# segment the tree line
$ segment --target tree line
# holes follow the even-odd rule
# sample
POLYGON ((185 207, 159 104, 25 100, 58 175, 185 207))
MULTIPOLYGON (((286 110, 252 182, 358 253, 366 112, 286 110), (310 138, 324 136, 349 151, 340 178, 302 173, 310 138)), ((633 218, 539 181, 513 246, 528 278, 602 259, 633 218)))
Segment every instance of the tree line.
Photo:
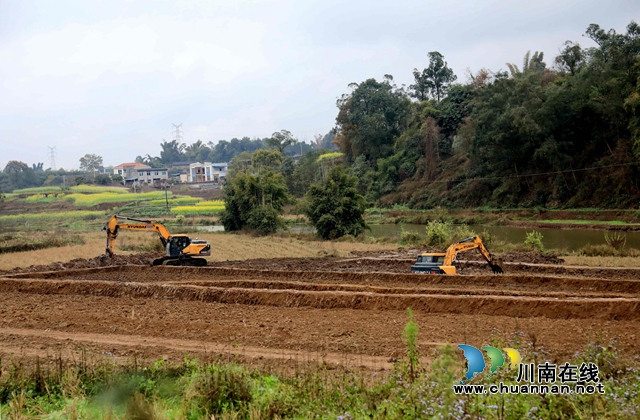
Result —
POLYGON ((440 52, 430 52, 428 68, 413 71, 415 83, 406 88, 396 86, 392 76, 386 74, 382 80, 370 79, 350 85, 351 91, 339 98, 335 142, 345 157, 345 164, 359 180, 358 187, 368 200, 389 204, 401 202, 417 208, 440 206, 460 207, 479 206, 506 207, 539 206, 568 207, 628 207, 636 205, 640 196, 638 163, 640 149, 640 27, 632 21, 623 34, 591 24, 584 35, 597 45, 586 49, 574 41, 566 41, 551 65, 546 64, 544 52, 526 53, 521 65, 506 63, 508 71, 481 70, 467 74, 467 83, 456 83, 456 78, 440 52))
POLYGON ((168 141, 164 140, 160 145, 161 149, 159 156, 144 155, 136 157, 135 161, 147 164, 153 167, 169 167, 178 162, 229 162, 235 157, 242 153, 250 153, 260 149, 277 148, 281 153, 289 155, 303 154, 312 150, 320 150, 326 148, 335 148, 332 142, 334 138, 333 130, 324 135, 317 135, 312 144, 300 142, 287 130, 282 130, 273 133, 271 137, 259 138, 242 137, 241 139, 221 140, 216 143, 212 142, 204 143, 200 139, 190 144, 180 143, 176 140, 168 141))
POLYGON ((594 23, 587 28, 586 35, 597 47, 583 48, 577 42, 566 41, 550 67, 545 61, 543 52, 526 53, 521 64, 506 63, 508 71, 481 70, 467 74, 468 81, 460 84, 440 52, 430 52, 428 68, 413 71, 415 83, 406 88, 397 86, 391 75, 350 84, 351 91, 338 100, 334 143, 341 152, 320 151, 307 153, 295 166, 280 150, 244 152, 232 160, 225 196, 226 208, 221 219, 227 230, 254 229, 264 233, 275 231, 282 223, 279 218, 285 205, 295 203, 293 196, 301 198, 297 203, 323 238, 329 239, 348 234, 358 235, 364 228, 362 213, 367 205, 377 201, 384 204, 406 203, 415 208, 484 206, 503 207, 546 206, 561 207, 625 207, 635 205, 640 197, 638 163, 640 156, 640 63, 640 26, 631 21, 624 34, 604 30, 594 23))

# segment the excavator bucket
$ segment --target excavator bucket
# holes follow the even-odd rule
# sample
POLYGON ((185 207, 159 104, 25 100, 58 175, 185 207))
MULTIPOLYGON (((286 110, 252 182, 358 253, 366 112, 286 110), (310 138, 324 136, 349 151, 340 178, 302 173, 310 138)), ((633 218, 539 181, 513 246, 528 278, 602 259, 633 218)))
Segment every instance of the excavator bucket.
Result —
POLYGON ((504 273, 504 271, 501 266, 500 266, 496 264, 490 264, 491 268, 494 274, 495 273, 500 274, 504 273))
POLYGON ((490 266, 494 274, 495 273, 500 274, 504 273, 504 271, 502 267, 501 266, 502 261, 498 260, 499 259, 492 258, 492 259, 489 263, 490 266))

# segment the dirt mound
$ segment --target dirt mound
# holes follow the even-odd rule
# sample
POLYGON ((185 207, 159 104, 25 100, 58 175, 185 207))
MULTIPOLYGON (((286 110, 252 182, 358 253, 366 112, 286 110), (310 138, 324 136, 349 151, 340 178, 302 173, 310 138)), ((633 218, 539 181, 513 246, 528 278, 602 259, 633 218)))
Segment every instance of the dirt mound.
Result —
POLYGON ((55 271, 74 269, 91 268, 111 266, 136 265, 150 265, 152 260, 163 255, 159 253, 155 253, 150 252, 127 255, 116 255, 111 258, 103 254, 93 258, 85 259, 74 259, 67 262, 58 262, 47 265, 34 265, 24 268, 16 268, 10 271, 13 273, 32 272, 55 271))
POLYGON ((633 298, 568 298, 529 296, 462 295, 424 294, 395 294, 348 291, 332 291, 279 290, 209 287, 183 285, 124 283, 103 281, 12 279, 1 279, 0 284, 0 293, 15 293, 47 295, 88 295, 118 298, 181 300, 232 304, 289 307, 308 307, 321 309, 402 310, 408 307, 424 313, 434 313, 500 315, 511 317, 540 317, 565 319, 596 318, 605 320, 636 320, 640 318, 640 300, 633 298))
POLYGON ((256 259, 235 261, 217 262, 207 264, 212 267, 222 267, 263 270, 300 271, 325 271, 348 272, 388 272, 407 273, 411 264, 415 259, 398 258, 394 259, 370 258, 350 258, 323 257, 319 258, 286 258, 256 259))
MULTIPOLYGON (((494 253, 504 262, 543 264, 563 264, 564 260, 553 254, 543 254, 536 252, 509 251, 504 253, 494 253)), ((406 248, 400 247, 395 251, 352 251, 350 255, 361 257, 390 258, 409 259, 415 259, 421 252, 442 252, 442 249, 430 248, 421 249, 415 248, 406 248)), ((459 254, 459 259, 463 260, 480 261, 484 261, 483 257, 476 251, 459 254)))
POLYGON ((602 296, 618 293, 640 295, 640 282, 635 280, 592 278, 583 277, 535 276, 526 273, 502 275, 485 274, 465 276, 444 276, 403 274, 380 272, 345 272, 243 269, 222 267, 160 267, 138 266, 113 266, 110 267, 35 273, 23 273, 6 276, 15 279, 34 279, 132 283, 174 283, 192 284, 199 281, 218 281, 225 280, 261 282, 268 281, 325 284, 332 284, 403 288, 457 288, 472 294, 479 289, 505 290, 538 294, 542 292, 562 292, 598 293, 602 296))

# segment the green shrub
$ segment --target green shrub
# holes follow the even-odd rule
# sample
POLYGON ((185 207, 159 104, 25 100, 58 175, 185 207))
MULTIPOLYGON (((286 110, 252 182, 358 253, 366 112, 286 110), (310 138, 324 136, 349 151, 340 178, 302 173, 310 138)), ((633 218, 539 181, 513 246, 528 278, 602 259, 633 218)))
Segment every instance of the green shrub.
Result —
POLYGON ((183 224, 185 220, 185 216, 180 214, 176 216, 176 223, 181 224, 183 224))
POLYGON ((109 185, 111 182, 111 178, 108 176, 110 175, 102 174, 97 174, 94 179, 94 183, 97 185, 109 185))
POLYGON ((438 220, 434 220, 429 222, 426 227, 426 241, 427 245, 436 246, 441 246, 450 239, 451 235, 451 228, 450 224, 445 223, 438 220))
POLYGON ((623 255, 627 254, 622 250, 618 250, 607 244, 603 244, 599 245, 588 245, 583 247, 579 250, 579 254, 584 256, 595 257, 625 256, 623 255))
POLYGON ((611 233, 605 233, 605 240, 608 245, 618 251, 623 250, 626 244, 626 235, 619 232, 613 232, 611 233))
POLYGON ((527 246, 534 250, 543 251, 544 247, 542 241, 544 236, 540 232, 534 230, 534 231, 530 232, 526 234, 526 238, 524 242, 527 246))
POLYGON ((431 246, 445 247, 459 241, 475 235, 475 233, 465 224, 455 225, 450 221, 445 222, 438 220, 433 220, 428 223, 426 227, 426 245, 431 246))
MULTIPOLYGON (((239 172, 229 179, 228 183, 224 190, 224 209, 220 210, 220 219, 226 231, 236 231, 248 227, 263 232, 271 232, 281 225, 279 218, 283 211, 284 206, 291 201, 283 175, 268 171, 256 176, 242 172, 239 172)), ((210 209, 217 209, 223 204, 212 203, 212 207, 202 206, 194 206, 205 211, 218 212, 210 209)))
POLYGON ((204 408, 207 417, 213 418, 212 414, 218 414, 231 409, 238 409, 244 404, 252 400, 250 377, 245 370, 240 368, 217 366, 211 366, 203 372, 196 376, 191 387, 191 392, 186 394, 193 395, 192 400, 200 407, 204 408))
POLYGON ((277 210, 272 207, 266 205, 253 208, 249 213, 247 220, 247 225, 248 227, 257 231, 263 235, 276 232, 281 227, 284 225, 277 210))
POLYGON ((419 243, 421 239, 421 238, 418 232, 405 230, 404 227, 401 227, 401 234, 400 238, 402 243, 413 244, 419 243))
POLYGON ((355 237, 363 233, 366 227, 363 217, 366 206, 366 202, 363 196, 359 194, 356 187, 358 180, 356 176, 350 176, 342 166, 333 167, 323 185, 312 184, 305 196, 307 203, 306 214, 317 231, 318 235, 324 239, 335 239, 345 235, 351 235, 355 237))
POLYGON ((582 247, 579 251, 581 255, 590 256, 617 256, 618 252, 612 247, 608 245, 589 245, 582 247))

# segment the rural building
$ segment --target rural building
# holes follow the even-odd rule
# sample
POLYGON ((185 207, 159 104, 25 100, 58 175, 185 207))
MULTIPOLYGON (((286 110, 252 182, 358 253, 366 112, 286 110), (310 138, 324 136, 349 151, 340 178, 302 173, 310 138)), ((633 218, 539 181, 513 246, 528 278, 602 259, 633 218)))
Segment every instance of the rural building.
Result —
POLYGON ((189 165, 189 169, 188 182, 214 182, 218 183, 223 181, 226 177, 228 169, 228 163, 217 163, 205 162, 203 163, 197 162, 189 165))
POLYGON ((114 167, 113 170, 113 174, 122 176, 125 179, 123 180, 132 182, 137 180, 139 171, 151 169, 149 165, 144 164, 135 162, 136 163, 124 163, 114 167))
POLYGON ((137 181, 141 183, 145 183, 150 184, 164 181, 169 179, 168 172, 168 168, 150 168, 148 169, 138 170, 137 175, 137 181))

